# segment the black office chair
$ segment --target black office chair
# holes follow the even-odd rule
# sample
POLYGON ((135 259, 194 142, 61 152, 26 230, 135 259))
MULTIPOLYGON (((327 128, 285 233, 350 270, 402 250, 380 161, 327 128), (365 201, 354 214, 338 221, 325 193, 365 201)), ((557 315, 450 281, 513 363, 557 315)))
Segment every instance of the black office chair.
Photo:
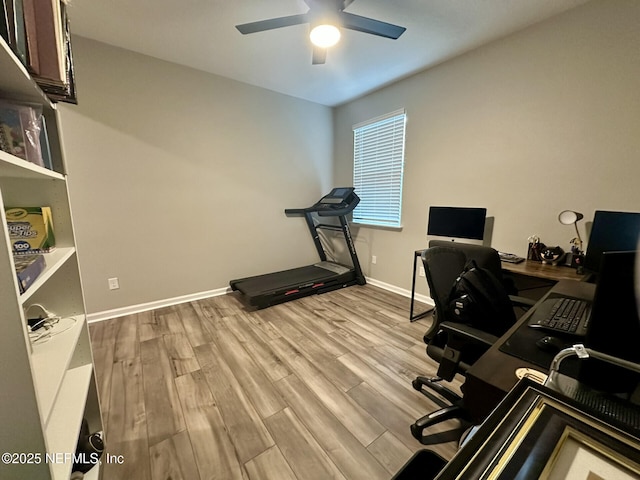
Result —
MULTIPOLYGON (((489 269, 499 280, 504 281, 498 252, 489 247, 459 243, 432 241, 429 248, 423 252, 422 259, 431 296, 435 304, 433 323, 424 336, 427 355, 439 363, 437 376, 433 378, 418 376, 412 383, 414 388, 438 403, 442 408, 419 419, 410 427, 414 437, 424 444, 455 440, 470 424, 464 405, 463 397, 441 383, 445 381, 450 381, 458 374, 464 375, 469 368, 499 337, 476 328, 451 320, 448 309, 451 291, 455 281, 469 260, 473 259, 479 267, 489 269), (460 427, 448 432, 425 436, 423 431, 428 427, 452 419, 459 419, 460 427), (443 402, 424 387, 434 391, 448 403, 443 402)), ((526 308, 536 303, 531 300, 511 295, 512 305, 526 308)), ((515 311, 511 324, 515 323, 516 317, 515 311)), ((486 323, 492 319, 482 319, 486 323)))
MULTIPOLYGON (((517 296, 517 289, 512 279, 504 276, 502 269, 501 261, 498 253, 495 249, 486 246, 441 240, 431 240, 428 247, 448 247, 457 249, 461 251, 466 255, 467 259, 474 259, 480 267, 488 269, 496 278, 502 282, 508 295, 513 296, 517 296)), ((527 304, 535 304, 534 301, 527 300, 520 298, 513 299, 517 303, 523 302, 527 304)))

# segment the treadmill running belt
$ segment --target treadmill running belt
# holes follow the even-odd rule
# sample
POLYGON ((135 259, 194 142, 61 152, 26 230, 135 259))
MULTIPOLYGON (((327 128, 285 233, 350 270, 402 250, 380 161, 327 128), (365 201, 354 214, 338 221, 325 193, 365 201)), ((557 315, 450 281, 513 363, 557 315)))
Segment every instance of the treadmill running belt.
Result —
POLYGON ((261 275, 245 279, 238 282, 235 286, 243 294, 251 296, 288 289, 294 289, 316 284, 334 278, 337 274, 324 268, 313 265, 261 275))

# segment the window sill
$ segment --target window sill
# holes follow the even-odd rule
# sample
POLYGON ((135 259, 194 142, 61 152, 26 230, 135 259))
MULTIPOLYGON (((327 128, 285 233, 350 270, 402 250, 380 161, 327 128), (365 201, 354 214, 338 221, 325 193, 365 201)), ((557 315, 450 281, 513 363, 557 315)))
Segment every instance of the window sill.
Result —
POLYGON ((350 226, 354 227, 369 228, 384 230, 391 231, 397 231, 399 232, 403 230, 403 226, 402 225, 398 227, 380 225, 378 224, 372 224, 356 222, 350 222, 350 226))

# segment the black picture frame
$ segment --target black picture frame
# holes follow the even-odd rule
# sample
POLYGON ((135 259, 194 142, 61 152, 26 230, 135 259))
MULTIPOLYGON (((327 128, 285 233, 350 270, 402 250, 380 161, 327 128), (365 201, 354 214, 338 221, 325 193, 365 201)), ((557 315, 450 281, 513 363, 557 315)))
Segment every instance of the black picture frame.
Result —
MULTIPOLYGON (((556 461, 566 444, 568 438, 576 439, 581 448, 594 452, 610 466, 616 466, 616 479, 636 479, 640 477, 640 451, 624 440, 611 428, 601 422, 596 422, 581 413, 547 397, 538 396, 520 425, 505 443, 501 452, 489 465, 490 477, 499 480, 535 480, 548 478, 556 467, 556 461)), ((575 474, 575 469, 581 467, 592 468, 586 465, 578 465, 573 468, 575 474)), ((592 474, 601 476, 595 469, 592 474)))
MULTIPOLYGON (((575 478, 596 479, 604 478, 635 479, 640 478, 640 438, 603 417, 581 408, 578 404, 545 387, 525 378, 521 380, 472 437, 448 464, 438 477, 439 480, 467 479, 514 480, 529 480, 565 478, 568 473, 558 474, 559 469, 567 468, 572 453, 593 461, 593 470, 586 474, 582 472, 575 478), (600 474, 598 469, 614 469, 615 476, 600 474)), ((582 468, 588 465, 582 460, 572 468, 582 468)))

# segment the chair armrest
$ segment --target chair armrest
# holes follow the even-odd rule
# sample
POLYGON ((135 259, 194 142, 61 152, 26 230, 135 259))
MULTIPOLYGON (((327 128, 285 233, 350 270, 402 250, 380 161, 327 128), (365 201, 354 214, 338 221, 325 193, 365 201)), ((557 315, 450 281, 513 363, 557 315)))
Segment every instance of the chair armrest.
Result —
POLYGON ((432 324, 423 336, 423 340, 425 344, 429 344, 431 340, 437 333, 439 329, 438 327, 438 323, 434 317, 432 324))
POLYGON ((455 336, 464 340, 489 347, 497 341, 499 337, 472 327, 466 324, 453 322, 442 322, 439 327, 449 334, 455 336))
POLYGON ((497 341, 498 337, 462 323, 452 322, 442 322, 439 328, 447 334, 447 341, 440 359, 437 374, 441 378, 450 382, 459 370, 464 353, 469 351, 470 346, 472 351, 486 350, 497 341))
POLYGON ((534 306, 537 302, 537 301, 524 297, 513 295, 509 295, 509 298, 511 302, 514 306, 525 307, 530 307, 534 306))

